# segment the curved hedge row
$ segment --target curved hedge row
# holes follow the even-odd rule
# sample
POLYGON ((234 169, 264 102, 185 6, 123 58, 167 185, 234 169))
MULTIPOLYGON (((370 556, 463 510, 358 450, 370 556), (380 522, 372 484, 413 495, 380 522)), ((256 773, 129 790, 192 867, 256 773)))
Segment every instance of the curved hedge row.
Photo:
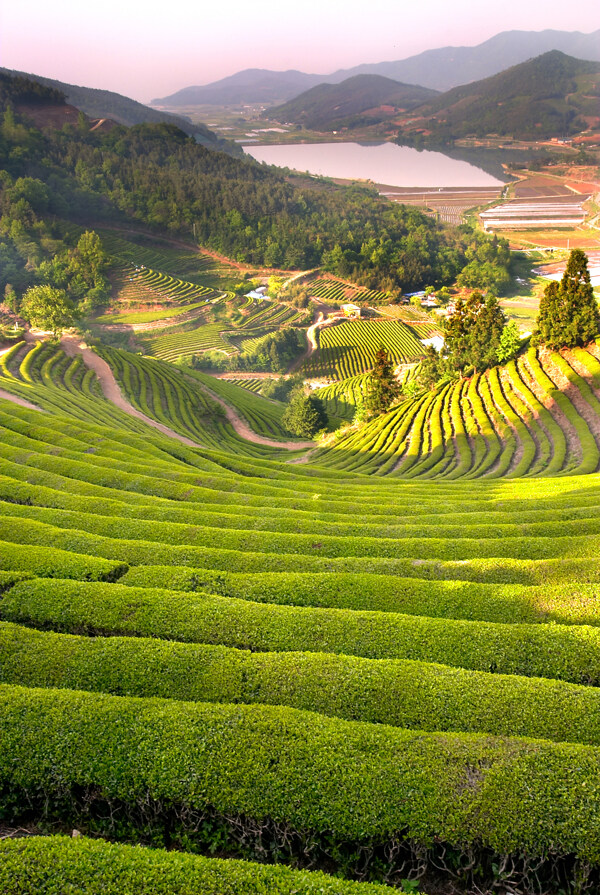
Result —
POLYGON ((375 884, 349 882, 314 871, 291 870, 284 866, 266 866, 246 861, 219 859, 126 845, 113 844, 100 840, 55 836, 34 837, 0 841, 0 890, 7 895, 34 893, 40 895, 99 895, 190 895, 310 895, 385 895, 390 892, 389 887, 375 884))
POLYGON ((33 576, 65 579, 69 578, 92 581, 116 581, 129 569, 125 563, 118 562, 49 547, 16 544, 0 541, 0 569, 26 572, 33 576))
POLYGON ((0 621, 0 682, 31 687, 65 688, 140 697, 158 697, 180 700, 289 706, 338 718, 430 731, 456 731, 530 737, 600 746, 600 692, 596 689, 546 679, 484 673, 408 660, 377 660, 319 653, 254 653, 217 646, 189 644, 137 638, 103 637, 91 638, 35 631, 0 621))
MULTIPOLYGON (((600 552, 600 519, 579 526, 590 533, 559 535, 560 525, 552 523, 535 528, 535 536, 515 532, 510 536, 480 537, 470 532, 465 536, 435 534, 429 537, 423 536, 417 525, 403 531, 404 536, 390 537, 310 533, 232 528, 226 529, 199 524, 191 525, 164 521, 158 526, 154 520, 122 518, 37 506, 3 505, 7 516, 21 517, 24 524, 41 523, 67 530, 71 529, 103 537, 157 544, 158 550, 162 544, 193 547, 217 543, 224 549, 246 552, 335 557, 353 557, 424 560, 428 559, 455 560, 488 558, 545 559, 569 557, 593 558, 600 552)), ((579 523, 573 523, 572 530, 576 531, 579 523)), ((564 523, 564 529, 569 530, 569 523, 564 523)))
POLYGON ((327 832, 334 841, 386 841, 401 834, 403 839, 427 845, 436 840, 457 845, 490 848, 501 854, 516 852, 543 857, 576 854, 582 861, 600 861, 600 751, 586 746, 460 734, 437 734, 343 721, 286 708, 220 705, 134 699, 62 690, 39 690, 0 686, 0 781, 8 807, 25 798, 45 807, 41 815, 47 819, 66 814, 69 822, 78 820, 78 803, 68 797, 75 788, 85 796, 86 812, 94 802, 126 802, 132 811, 153 805, 174 815, 192 840, 203 833, 194 831, 191 813, 211 809, 221 816, 274 820, 297 830, 327 832))
POLYGON ((600 605, 597 597, 598 587, 592 584, 554 583, 546 585, 495 584, 464 580, 435 580, 363 573, 327 572, 269 572, 249 574, 172 566, 133 566, 119 579, 120 583, 136 587, 151 587, 194 592, 202 591, 251 601, 299 606, 389 612, 432 617, 508 623, 520 622, 530 624, 556 622, 561 624, 600 625, 600 605))
POLYGON ((217 644, 256 651, 299 651, 341 653, 368 658, 407 658, 483 671, 560 679, 576 683, 600 683, 600 629, 586 626, 499 624, 349 610, 319 609, 262 604, 204 594, 194 594, 113 584, 34 579, 17 582, 0 600, 1 619, 72 633, 111 634, 159 638, 184 642, 217 644))

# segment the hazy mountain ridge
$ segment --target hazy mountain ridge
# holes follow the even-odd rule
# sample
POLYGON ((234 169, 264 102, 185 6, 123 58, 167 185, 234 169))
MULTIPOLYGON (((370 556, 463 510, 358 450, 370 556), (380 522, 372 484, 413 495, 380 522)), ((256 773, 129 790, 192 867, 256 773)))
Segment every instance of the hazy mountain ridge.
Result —
POLYGON ((442 91, 492 76, 510 67, 554 49, 580 59, 600 61, 600 30, 590 33, 560 31, 548 29, 543 31, 504 31, 476 46, 454 47, 450 46, 428 50, 402 60, 364 64, 322 75, 309 74, 293 70, 279 72, 266 69, 247 69, 206 85, 185 88, 165 98, 152 100, 154 105, 182 108, 186 106, 208 104, 222 105, 283 103, 320 84, 338 84, 356 75, 375 74, 400 82, 442 91))
POLYGON ((500 33, 477 46, 445 47, 428 50, 403 60, 361 65, 348 69, 335 72, 331 77, 337 81, 358 74, 367 73, 378 74, 398 80, 444 91, 495 75, 511 67, 552 50, 558 50, 575 58, 600 62, 600 30, 587 34, 580 32, 567 32, 548 29, 538 32, 513 30, 500 33))
POLYGON ((332 129, 355 125, 358 120, 375 123, 389 118, 392 110, 377 112, 378 107, 386 106, 409 111, 438 93, 427 88, 405 84, 377 75, 357 75, 338 84, 321 84, 307 91, 285 104, 269 109, 265 116, 276 120, 301 124, 312 129, 332 129))
POLYGON ((0 73, 16 79, 22 79, 42 85, 63 95, 66 103, 82 111, 91 119, 110 119, 118 124, 129 126, 144 123, 166 123, 175 125, 185 132, 195 137, 197 141, 208 148, 229 152, 230 154, 241 155, 241 150, 233 143, 219 137, 203 124, 193 124, 189 119, 153 109, 123 95, 106 90, 76 86, 34 74, 4 68, 0 68, 0 73))
POLYGON ((446 138, 452 139, 469 135, 482 136, 489 134, 509 135, 517 139, 530 140, 541 138, 568 136, 587 127, 584 115, 590 120, 598 118, 600 103, 600 63, 576 59, 557 51, 551 51, 489 78, 453 89, 414 110, 410 121, 402 127, 401 136, 422 133, 433 139, 446 138))
POLYGON ((208 104, 223 105, 245 103, 253 104, 283 102, 323 82, 324 76, 292 70, 281 72, 262 69, 246 69, 208 85, 186 87, 169 96, 152 100, 153 105, 178 108, 183 108, 189 105, 201 105, 208 104))

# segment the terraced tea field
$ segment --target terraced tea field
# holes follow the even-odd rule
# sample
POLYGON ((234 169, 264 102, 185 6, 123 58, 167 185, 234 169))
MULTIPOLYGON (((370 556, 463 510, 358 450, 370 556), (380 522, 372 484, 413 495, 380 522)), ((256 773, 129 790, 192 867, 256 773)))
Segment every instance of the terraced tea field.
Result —
POLYGON ((407 400, 363 429, 348 433, 332 448, 319 455, 319 462, 341 469, 404 477, 449 478, 497 477, 508 475, 516 477, 596 472, 600 462, 600 365, 598 348, 594 344, 589 350, 575 349, 560 354, 530 349, 527 354, 503 368, 494 368, 486 373, 446 385, 421 397, 407 400))
POLYGON ((174 361, 180 358, 190 358, 195 354, 210 350, 217 350, 229 355, 234 353, 235 348, 221 336, 222 324, 208 324, 198 326, 188 331, 178 331, 152 337, 145 336, 143 343, 148 353, 157 358, 167 361, 174 361))
MULTIPOLYGON (((77 389, 74 374, 62 407, 45 400, 73 363, 41 346, 26 367, 45 414, 1 402, 2 570, 0 780, 10 799, 5 823, 56 823, 109 836, 149 842, 145 813, 152 808, 152 843, 210 852, 218 824, 221 854, 261 856, 265 828, 282 861, 312 862, 334 841, 390 844, 382 871, 387 883, 418 875, 424 892, 446 862, 468 883, 493 877, 492 863, 511 853, 513 879, 522 879, 531 856, 547 883, 561 882, 568 854, 595 879, 600 805, 594 793, 599 737, 596 721, 600 616, 594 595, 598 575, 598 477, 479 483, 389 482, 223 452, 189 448, 112 421, 82 420, 81 406, 102 400, 77 389), (465 843, 478 854, 478 871, 459 866, 465 843)), ((3 844, 0 874, 58 861, 69 875, 92 849, 108 851, 104 874, 121 874, 129 852, 122 846, 50 838, 3 844)), ((345 891, 345 882, 247 863, 238 871, 248 876, 240 891, 255 891, 259 873, 267 891, 298 891, 345 891)), ((178 874, 235 874, 237 864, 156 852, 135 854, 142 867, 178 865, 178 874)), ((364 853, 343 862, 345 873, 364 873, 364 853)), ((4 364, 8 376, 17 374, 15 355, 4 364)))
POLYGON ((332 277, 317 279, 307 284, 308 291, 311 297, 320 299, 326 302, 338 303, 351 302, 359 302, 363 304, 377 304, 386 303, 390 297, 389 293, 375 290, 369 290, 364 287, 360 287, 332 277))
POLYGON ((408 328, 400 322, 377 319, 371 321, 355 320, 318 330, 318 350, 307 359, 303 369, 307 377, 343 380, 372 369, 376 353, 382 345, 387 350, 390 360, 395 364, 405 363, 422 357, 424 353, 423 346, 408 328))
POLYGON ((223 274, 235 279, 238 275, 234 266, 219 261, 197 249, 176 245, 149 235, 98 229, 104 249, 117 262, 127 267, 149 268, 162 271, 177 278, 183 278, 200 285, 204 284, 207 274, 223 274))
MULTIPOLYGON (((20 344, 0 356, 0 391, 38 406, 37 411, 0 396, 0 785, 3 828, 11 838, 0 840, 0 891, 26 893, 59 878, 62 889, 143 893, 380 895, 393 891, 496 893, 500 891, 580 893, 600 886, 600 602, 600 489, 598 435, 600 370, 595 350, 525 356, 513 365, 409 401, 328 449, 299 454, 242 440, 207 389, 251 415, 258 401, 276 415, 277 406, 224 380, 187 376, 163 362, 108 349, 104 352, 130 400, 177 431, 193 434, 196 446, 168 438, 107 401, 92 370, 48 343, 20 344), (83 835, 11 837, 16 829, 83 835)), ((362 389, 359 376, 337 398, 350 401, 362 389)))

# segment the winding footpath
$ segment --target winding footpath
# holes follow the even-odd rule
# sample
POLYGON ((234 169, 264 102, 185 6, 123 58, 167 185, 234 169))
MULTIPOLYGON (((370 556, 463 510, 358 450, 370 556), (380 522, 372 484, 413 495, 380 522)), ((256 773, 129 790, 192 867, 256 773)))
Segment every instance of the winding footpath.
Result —
MULTIPOLYGON (((167 426, 156 421, 139 411, 124 397, 109 365, 83 342, 73 336, 64 336, 60 345, 67 355, 72 356, 79 355, 88 369, 92 369, 98 378, 105 398, 126 413, 142 421, 163 434, 191 447, 206 447, 176 432, 167 426)), ((206 386, 202 386, 203 390, 224 409, 226 417, 238 435, 249 442, 281 449, 295 451, 314 447, 314 443, 294 441, 282 442, 266 438, 255 433, 241 417, 221 398, 206 386)))

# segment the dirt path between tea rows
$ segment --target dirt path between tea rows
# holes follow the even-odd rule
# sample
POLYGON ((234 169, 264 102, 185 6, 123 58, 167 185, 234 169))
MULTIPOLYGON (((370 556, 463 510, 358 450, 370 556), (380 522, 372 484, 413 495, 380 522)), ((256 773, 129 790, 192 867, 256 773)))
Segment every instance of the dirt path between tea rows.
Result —
MULTIPOLYGON (((107 400, 129 415, 142 421, 163 434, 189 446, 203 448, 204 446, 176 432, 167 426, 154 420, 135 408, 123 395, 109 364, 77 338, 64 336, 60 345, 66 354, 72 357, 76 355, 82 356, 83 363, 97 375, 103 393, 107 400)), ((226 417, 238 435, 249 442, 282 449, 296 451, 315 446, 312 442, 281 442, 266 438, 255 433, 241 417, 226 402, 207 387, 202 386, 212 399, 224 409, 226 417)))

